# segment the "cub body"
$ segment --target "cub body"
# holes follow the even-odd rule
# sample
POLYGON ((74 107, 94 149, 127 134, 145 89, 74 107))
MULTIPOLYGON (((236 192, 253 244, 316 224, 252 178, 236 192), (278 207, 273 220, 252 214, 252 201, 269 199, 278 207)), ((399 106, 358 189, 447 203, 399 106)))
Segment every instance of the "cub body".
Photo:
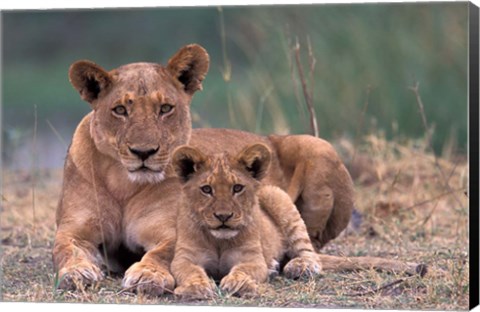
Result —
POLYGON ((171 268, 177 284, 175 295, 191 298, 205 298, 213 295, 215 286, 210 277, 220 281, 220 286, 224 291, 240 295, 255 294, 258 284, 267 280, 269 272, 276 271, 284 258, 292 259, 284 268, 285 275, 292 278, 320 273, 321 267, 301 217, 289 196, 279 188, 274 186, 262 186, 260 181, 265 175, 271 162, 271 153, 264 144, 255 144, 244 149, 235 157, 226 153, 208 156, 193 147, 181 147, 173 155, 173 165, 183 184, 184 204, 178 208, 177 225, 177 238, 174 257, 171 268))

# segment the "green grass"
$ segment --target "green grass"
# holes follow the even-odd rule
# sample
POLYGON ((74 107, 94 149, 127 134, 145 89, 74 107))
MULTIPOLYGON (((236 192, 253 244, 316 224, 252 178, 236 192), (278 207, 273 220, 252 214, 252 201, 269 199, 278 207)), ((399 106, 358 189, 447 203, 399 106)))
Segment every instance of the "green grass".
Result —
POLYGON ((61 124, 68 133, 88 108, 68 83, 67 73, 69 65, 79 59, 91 59, 109 70, 129 62, 144 61, 166 63, 169 57, 183 45, 196 42, 204 46, 211 56, 211 69, 204 83, 204 91, 196 94, 192 107, 199 117, 197 126, 208 124, 215 127, 237 128, 263 133, 280 132, 301 133, 309 131, 296 104, 303 104, 303 96, 297 94, 291 72, 291 47, 298 37, 304 67, 308 69, 307 52, 307 37, 311 41, 316 63, 313 79, 313 95, 321 136, 330 139, 358 134, 357 119, 363 110, 370 89, 362 136, 382 129, 390 140, 398 135, 409 138, 421 138, 424 133, 414 96, 408 88, 418 81, 430 125, 435 127, 434 147, 438 154, 450 139, 464 153, 467 145, 467 3, 425 3, 421 4, 368 4, 344 5, 224 7, 222 20, 217 7, 194 8, 33 12, 3 13, 3 95, 5 127, 31 128, 33 103, 38 106, 41 123, 47 118, 54 124, 61 124), (223 76, 226 66, 225 57, 231 66, 231 77, 227 84, 223 76), (250 113, 260 111, 263 104, 263 114, 259 123, 250 113))

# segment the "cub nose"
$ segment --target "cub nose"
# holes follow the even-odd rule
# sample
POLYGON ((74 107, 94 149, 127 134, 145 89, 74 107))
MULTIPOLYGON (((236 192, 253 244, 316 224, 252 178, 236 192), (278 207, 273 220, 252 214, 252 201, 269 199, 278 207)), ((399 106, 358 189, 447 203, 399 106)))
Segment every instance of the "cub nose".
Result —
POLYGON ((129 147, 130 152, 135 155, 143 161, 144 161, 154 154, 159 150, 159 146, 155 149, 149 149, 131 148, 129 147))
POLYGON ((215 218, 216 218, 222 222, 224 223, 230 219, 233 215, 233 213, 228 214, 226 213, 219 213, 221 214, 214 213, 215 218))

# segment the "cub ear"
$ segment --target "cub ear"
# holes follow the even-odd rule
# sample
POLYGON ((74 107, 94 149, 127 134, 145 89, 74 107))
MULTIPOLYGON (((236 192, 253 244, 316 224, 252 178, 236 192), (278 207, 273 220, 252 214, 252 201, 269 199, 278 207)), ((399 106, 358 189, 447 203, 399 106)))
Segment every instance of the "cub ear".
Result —
POLYGON ((101 92, 109 88, 112 83, 112 78, 108 72, 98 65, 90 61, 82 60, 74 63, 70 66, 69 73, 69 78, 72 85, 80 94, 82 99, 92 104, 99 96, 101 92))
POLYGON ((261 180, 265 176, 270 165, 271 159, 271 154, 270 150, 266 145, 259 143, 252 145, 247 147, 237 155, 238 163, 246 169, 251 175, 254 179, 261 180))
POLYGON ((202 83, 209 69, 209 56, 206 50, 198 44, 190 44, 180 49, 168 62, 167 69, 173 77, 175 77, 183 85, 186 92, 191 95, 198 90, 202 90, 202 83))
POLYGON ((172 161, 172 165, 176 173, 184 183, 188 181, 194 174, 198 172, 201 167, 206 163, 207 157, 202 152, 195 148, 185 145, 178 148, 173 152, 172 161))

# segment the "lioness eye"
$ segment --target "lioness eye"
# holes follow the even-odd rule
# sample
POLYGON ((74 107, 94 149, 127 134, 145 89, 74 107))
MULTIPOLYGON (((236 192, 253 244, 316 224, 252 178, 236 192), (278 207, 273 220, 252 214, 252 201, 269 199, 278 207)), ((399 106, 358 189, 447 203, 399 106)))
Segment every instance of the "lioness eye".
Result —
POLYGON ((201 187, 201 191, 206 194, 212 194, 212 190, 211 186, 207 185, 205 185, 201 187))
POLYGON ((235 184, 233 187, 233 193, 237 193, 241 192, 244 188, 244 186, 239 184, 235 184))
POLYGON ((169 104, 163 104, 162 106, 161 104, 160 110, 160 114, 165 114, 169 112, 173 109, 173 106, 169 104))
POLYGON ((126 106, 120 105, 119 105, 114 108, 113 107, 113 112, 118 115, 125 116, 127 115, 127 111, 125 107, 126 106))

